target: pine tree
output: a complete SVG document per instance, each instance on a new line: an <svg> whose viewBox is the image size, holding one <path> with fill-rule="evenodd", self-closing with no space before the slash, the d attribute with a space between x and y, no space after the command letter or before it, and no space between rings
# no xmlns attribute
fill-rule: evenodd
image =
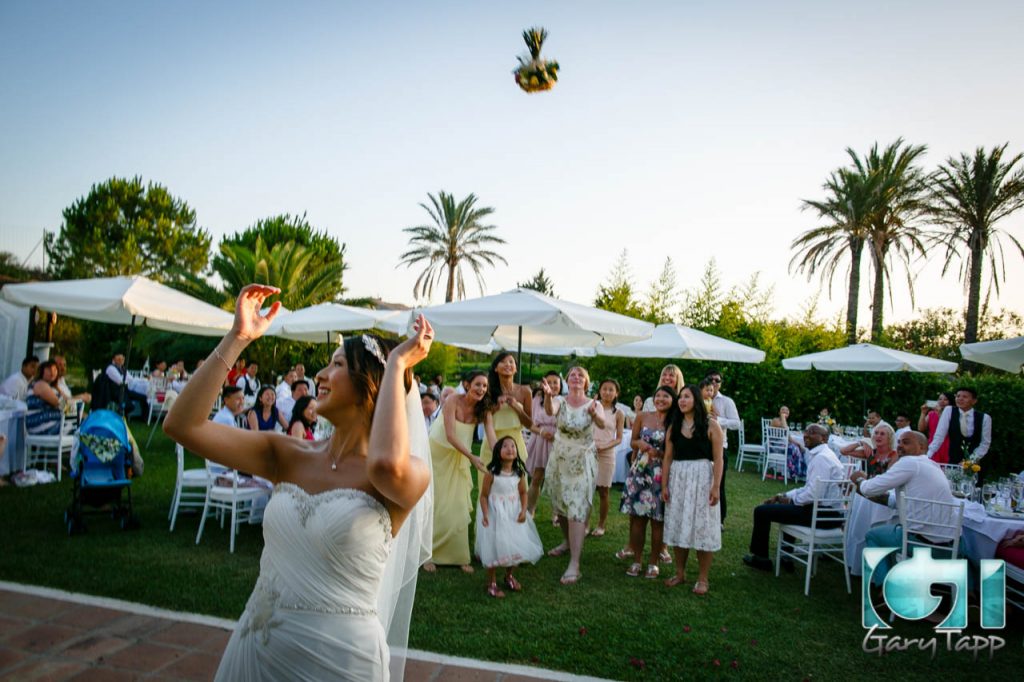
<svg viewBox="0 0 1024 682"><path fill-rule="evenodd" d="M595 307L633 317L641 317L643 312L634 294L628 259L628 251L624 249L621 253L611 273L608 283L599 285L598 291L594 301Z"/></svg>
<svg viewBox="0 0 1024 682"><path fill-rule="evenodd" d="M656 324L671 323L676 319L676 315L678 303L678 288L674 266L670 257L666 257L663 268L658 278L651 283L643 311L643 318Z"/></svg>

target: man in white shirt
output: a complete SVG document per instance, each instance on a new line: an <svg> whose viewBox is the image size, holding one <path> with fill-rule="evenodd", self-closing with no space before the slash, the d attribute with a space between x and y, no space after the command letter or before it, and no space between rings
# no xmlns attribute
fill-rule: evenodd
<svg viewBox="0 0 1024 682"><path fill-rule="evenodd" d="M305 375L305 368L302 362L296 364L294 368L296 373L296 380L306 383L307 387L308 395L316 396L316 386L313 379Z"/></svg>
<svg viewBox="0 0 1024 682"><path fill-rule="evenodd" d="M772 522L810 527L813 519L813 502L816 490L823 497L834 499L840 496L837 483L819 484L820 481L845 479L845 470L828 444L829 431L819 424L809 424L804 431L804 442L808 449L806 456L808 463L806 486L770 498L754 509L754 522L749 549L750 553L743 557L743 563L759 570L771 571L774 567L768 555L771 526ZM818 522L825 528L839 524Z"/></svg>
<svg viewBox="0 0 1024 682"><path fill-rule="evenodd" d="M14 373L5 380L0 386L0 394L20 401L24 401L26 396L29 383L36 373L39 365L39 358L35 356L30 356L25 358L22 362L20 371Z"/></svg>
<svg viewBox="0 0 1024 682"><path fill-rule="evenodd" d="M276 403L277 409L285 418L286 422L290 423L292 419L292 415L295 403L301 397L308 395L308 386L305 382L297 380L292 385L291 390L291 394L283 398L278 399Z"/></svg>
<svg viewBox="0 0 1024 682"><path fill-rule="evenodd" d="M82 402L89 403L91 399L90 393L73 394L66 382L67 368L66 357L60 354L56 354L52 358L56 365L58 371L57 390L64 398L66 402L70 403L76 400L81 400Z"/></svg>
<svg viewBox="0 0 1024 682"><path fill-rule="evenodd" d="M962 387L955 392L955 406L947 406L940 415L932 441L927 450L927 455L930 459L949 435L948 463L953 464L960 463L968 453L973 457L975 461L980 461L988 452L991 444L992 416L973 409L978 399L975 389Z"/></svg>
<svg viewBox="0 0 1024 682"><path fill-rule="evenodd" d="M894 421L895 425L895 432L894 437L897 443L902 434L912 430L909 416L902 412L898 413Z"/></svg>
<svg viewBox="0 0 1024 682"><path fill-rule="evenodd" d="M127 408L128 400L139 404L143 419L147 419L149 410L149 403L146 395L130 389L127 384L127 371L124 366L126 361L124 353L115 353L112 357L111 363L107 366L104 373L111 385L113 394L110 399ZM129 416L129 411L125 408L125 417ZM101 403L98 408L106 408Z"/></svg>
<svg viewBox="0 0 1024 682"><path fill-rule="evenodd" d="M872 437L875 429L882 425L886 425L892 428L889 424L882 419L879 412L875 410L868 410L866 421L862 431L863 435L869 438Z"/></svg>
<svg viewBox="0 0 1024 682"><path fill-rule="evenodd" d="M243 391L243 402L246 408L254 405L260 388L260 383L257 376L259 366L257 362L253 361L247 365L245 374L238 378L235 385Z"/></svg>
<svg viewBox="0 0 1024 682"><path fill-rule="evenodd" d="M717 421L722 430L723 436L723 467L719 493L720 503L720 519L723 524L727 514L727 504L725 483L726 473L729 469L728 460L728 430L739 430L742 425L735 402L729 397L720 392L723 379L721 372L717 370L711 370L705 375L705 380L709 381L713 389L713 407L717 416Z"/></svg>
<svg viewBox="0 0 1024 682"><path fill-rule="evenodd" d="M953 504L957 502L950 491L948 480L939 466L925 456L928 441L926 436L915 430L902 434L897 445L898 460L890 466L886 472L869 479L863 471L855 471L849 479L857 485L857 491L865 497L874 497L889 493L889 506L896 507L896 491L903 490L908 497ZM937 542L942 538L934 535L935 529L928 521L941 524L952 523L953 519L950 510L933 504L908 501L908 514L925 520L913 523L907 528L910 533L922 536L926 541ZM902 543L902 531L897 523L874 527L866 534L866 547L900 547ZM879 565L873 575L873 583L881 585L891 566L891 555Z"/></svg>
<svg viewBox="0 0 1024 682"><path fill-rule="evenodd" d="M228 386L223 388L222 395L222 408L213 416L212 421L216 423L232 427L240 427L237 418L244 410L244 405L242 389L235 386Z"/></svg>
<svg viewBox="0 0 1024 682"><path fill-rule="evenodd" d="M280 384L275 388L277 400L285 399L290 397L292 393L292 385L296 382L297 376L294 367L285 374Z"/></svg>
<svg viewBox="0 0 1024 682"><path fill-rule="evenodd" d="M441 412L441 406L439 398L430 388L422 394L421 399L422 412L424 417L426 427L428 431Z"/></svg>

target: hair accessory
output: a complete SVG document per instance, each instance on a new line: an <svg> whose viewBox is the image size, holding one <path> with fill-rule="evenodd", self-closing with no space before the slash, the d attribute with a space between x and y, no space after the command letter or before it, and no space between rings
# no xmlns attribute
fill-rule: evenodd
<svg viewBox="0 0 1024 682"><path fill-rule="evenodd" d="M378 360L382 366L386 366L386 358L380 345L379 341L375 338L365 334L362 337L363 344L366 350Z"/></svg>

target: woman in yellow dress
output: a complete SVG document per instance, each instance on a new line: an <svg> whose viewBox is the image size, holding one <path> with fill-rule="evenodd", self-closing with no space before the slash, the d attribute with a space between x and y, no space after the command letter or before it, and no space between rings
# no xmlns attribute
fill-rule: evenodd
<svg viewBox="0 0 1024 682"><path fill-rule="evenodd" d="M480 458L472 453L473 433L478 424L484 424L489 438L493 438L493 427L489 408L488 383L486 373L479 371L469 374L469 387L465 395L452 395L444 402L441 413L432 425L429 432L434 490L433 557L423 568L429 572L436 571L436 565L458 565L465 573L472 573L469 539L469 527L473 505L471 497L473 484L470 468L474 465L481 473L487 470Z"/></svg>
<svg viewBox="0 0 1024 682"><path fill-rule="evenodd" d="M527 447L523 435L523 429L530 429L533 423L532 414L532 395L529 386L519 385L514 382L517 369L515 354L505 351L499 353L492 362L488 375L488 389L493 417L494 441L488 441L487 452L483 454L485 464L489 464L491 457L491 451L498 439L508 436L515 440L521 460L525 464L527 457Z"/></svg>

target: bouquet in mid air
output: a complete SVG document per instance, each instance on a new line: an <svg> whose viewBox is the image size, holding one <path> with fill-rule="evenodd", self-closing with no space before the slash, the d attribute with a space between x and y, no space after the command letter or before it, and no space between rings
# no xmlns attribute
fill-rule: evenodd
<svg viewBox="0 0 1024 682"><path fill-rule="evenodd" d="M544 42L548 35L546 30L540 27L535 27L523 32L523 38L530 54L517 57L519 65L514 71L515 79L520 88L529 93L550 90L557 83L559 66L558 61L541 59L540 54Z"/></svg>

